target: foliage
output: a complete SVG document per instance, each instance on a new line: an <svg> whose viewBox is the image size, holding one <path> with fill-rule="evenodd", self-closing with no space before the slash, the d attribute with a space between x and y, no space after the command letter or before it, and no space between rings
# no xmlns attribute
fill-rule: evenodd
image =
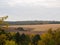
<svg viewBox="0 0 60 45"><path fill-rule="evenodd" d="M6 36L3 34L1 35L0 36L0 45L5 45Z"/></svg>
<svg viewBox="0 0 60 45"><path fill-rule="evenodd" d="M17 30L22 31L24 31L23 27L18 27Z"/></svg>
<svg viewBox="0 0 60 45"><path fill-rule="evenodd" d="M10 40L11 41L7 40L6 39L6 44L4 45L16 45L15 42L16 41Z"/></svg>
<svg viewBox="0 0 60 45"><path fill-rule="evenodd" d="M36 35L32 38L32 44L37 45L39 40L41 40L40 35L38 34Z"/></svg>
<svg viewBox="0 0 60 45"><path fill-rule="evenodd" d="M24 34L20 34L19 32L15 33L11 32L5 32L4 30L0 29L0 45L60 45L60 29L55 29L57 30L52 31L52 29L49 29L47 32L40 35L38 34L29 34L31 35L26 34L22 33Z"/></svg>
<svg viewBox="0 0 60 45"><path fill-rule="evenodd" d="M19 45L20 45L20 36L19 32L17 32L14 37L15 42Z"/></svg>
<svg viewBox="0 0 60 45"><path fill-rule="evenodd" d="M5 28L8 28L8 23L7 23L3 20L5 20L9 17L7 16L3 17L0 17L0 28L4 28L3 27L4 24Z"/></svg>

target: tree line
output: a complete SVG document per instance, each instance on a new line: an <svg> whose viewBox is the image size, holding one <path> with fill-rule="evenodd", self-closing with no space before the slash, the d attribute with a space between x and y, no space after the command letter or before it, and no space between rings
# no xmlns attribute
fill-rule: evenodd
<svg viewBox="0 0 60 45"><path fill-rule="evenodd" d="M11 25L32 25L43 24L60 24L60 21L14 21L16 22L12 21L7 21L7 23L9 23Z"/></svg>

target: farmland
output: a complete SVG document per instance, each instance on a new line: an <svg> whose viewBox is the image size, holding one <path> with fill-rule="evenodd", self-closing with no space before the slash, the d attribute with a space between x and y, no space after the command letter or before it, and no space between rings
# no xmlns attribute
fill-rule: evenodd
<svg viewBox="0 0 60 45"><path fill-rule="evenodd" d="M23 27L25 29L31 29L33 31L46 31L51 28L54 30L58 28L60 28L60 24L44 24L40 25L10 25L9 28L14 28Z"/></svg>
<svg viewBox="0 0 60 45"><path fill-rule="evenodd" d="M49 29L55 30L60 28L60 24L44 24L40 25L11 25L7 27L9 28L5 31L12 32L18 32L28 34L39 34L47 32ZM25 30L20 29L16 29L19 28L23 28Z"/></svg>

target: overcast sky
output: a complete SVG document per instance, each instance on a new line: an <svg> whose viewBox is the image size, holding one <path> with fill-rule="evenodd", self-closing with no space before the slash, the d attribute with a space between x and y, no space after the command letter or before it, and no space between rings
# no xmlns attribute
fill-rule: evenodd
<svg viewBox="0 0 60 45"><path fill-rule="evenodd" d="M0 17L3 16L9 15L8 16L10 17L6 20L12 21L16 21L29 20L59 20L60 22L60 0L0 0Z"/></svg>

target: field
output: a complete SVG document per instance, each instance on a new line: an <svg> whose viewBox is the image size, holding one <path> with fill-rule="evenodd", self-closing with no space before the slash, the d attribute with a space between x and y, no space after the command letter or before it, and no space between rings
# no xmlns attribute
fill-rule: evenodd
<svg viewBox="0 0 60 45"><path fill-rule="evenodd" d="M29 29L33 31L46 31L51 28L54 30L58 28L60 28L60 24L44 24L40 25L10 25L9 28L14 28L23 27L25 29Z"/></svg>
<svg viewBox="0 0 60 45"><path fill-rule="evenodd" d="M43 24L43 25L11 25L9 27L8 30L5 31L4 30L0 30L0 40L1 40L0 43L2 45L3 42L3 45L60 45L60 29L57 28L60 28L60 24ZM56 31L51 31L51 30L49 30L50 28L52 28L52 30L56 30ZM23 30L21 29L22 26ZM19 26L20 28L18 29ZM49 31L47 31L48 29ZM8 31L8 32L5 32ZM14 33L17 32L17 33ZM57 29L57 30L56 29ZM8 32L9 32L9 33Z"/></svg>

